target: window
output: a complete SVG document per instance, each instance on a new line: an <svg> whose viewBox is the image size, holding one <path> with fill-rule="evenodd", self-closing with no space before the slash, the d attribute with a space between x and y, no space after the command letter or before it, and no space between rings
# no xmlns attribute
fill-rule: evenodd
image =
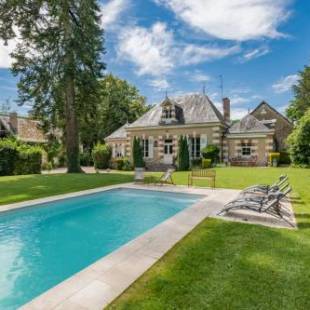
<svg viewBox="0 0 310 310"><path fill-rule="evenodd" d="M123 152L123 148L122 144L116 144L115 147L115 157L122 157L124 156Z"/></svg>
<svg viewBox="0 0 310 310"><path fill-rule="evenodd" d="M148 156L149 158L149 140L147 139L143 139L142 141L143 157L147 158Z"/></svg>
<svg viewBox="0 0 310 310"><path fill-rule="evenodd" d="M164 154L169 155L173 154L173 146L172 142L173 143L171 139L167 139L166 141L165 139L164 150Z"/></svg>
<svg viewBox="0 0 310 310"><path fill-rule="evenodd" d="M167 119L171 119L172 117L172 109L170 108L166 108L163 112L163 118Z"/></svg>
<svg viewBox="0 0 310 310"><path fill-rule="evenodd" d="M194 137L190 138L190 154L192 159L200 158L200 137L198 137L192 138Z"/></svg>
<svg viewBox="0 0 310 310"><path fill-rule="evenodd" d="M241 152L242 156L250 156L251 154L251 143L242 143L241 146Z"/></svg>

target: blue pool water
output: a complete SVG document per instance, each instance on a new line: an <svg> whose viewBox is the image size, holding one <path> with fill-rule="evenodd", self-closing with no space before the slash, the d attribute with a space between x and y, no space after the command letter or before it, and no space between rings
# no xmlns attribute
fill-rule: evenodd
<svg viewBox="0 0 310 310"><path fill-rule="evenodd" d="M107 254L190 205L201 199L202 196L130 189L115 189L94 194L63 200L0 214L0 309L15 309Z"/></svg>

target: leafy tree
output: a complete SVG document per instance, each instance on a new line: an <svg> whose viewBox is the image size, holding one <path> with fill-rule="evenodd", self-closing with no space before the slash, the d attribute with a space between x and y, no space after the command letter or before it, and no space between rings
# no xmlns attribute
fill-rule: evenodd
<svg viewBox="0 0 310 310"><path fill-rule="evenodd" d="M305 113L310 107L310 68L309 66L305 66L304 70L299 73L300 78L297 84L293 86L293 90L295 95L295 97L291 102L287 110L287 117L293 121L298 121Z"/></svg>
<svg viewBox="0 0 310 310"><path fill-rule="evenodd" d="M298 124L291 134L288 138L289 150L291 159L294 165L305 165L310 166L310 107L305 115L299 120Z"/></svg>
<svg viewBox="0 0 310 310"><path fill-rule="evenodd" d="M141 168L145 166L145 164L143 158L143 151L141 145L141 140L138 138L134 137L133 142L133 164L135 168Z"/></svg>
<svg viewBox="0 0 310 310"><path fill-rule="evenodd" d="M83 145L88 149L92 148L92 145L102 140L127 122L131 123L145 113L149 108L145 102L145 97L141 96L137 88L126 81L110 74L100 81L100 102L96 113L90 114L85 118L81 124L81 137Z"/></svg>
<svg viewBox="0 0 310 310"><path fill-rule="evenodd" d="M12 55L13 61L12 71L14 75L19 76L18 91L20 104L31 103L33 107L32 114L44 121L46 130L51 126L63 126L67 158L68 172L80 172L79 151L79 127L80 119L91 113L96 113L96 108L99 86L98 78L102 77L102 71L105 67L101 59L103 51L103 34L100 28L100 9L96 0L55 0L51 1L37 0L28 1L20 0L1 0L0 5L0 36L5 42L17 36L21 39Z"/></svg>
<svg viewBox="0 0 310 310"><path fill-rule="evenodd" d="M189 169L190 165L189 153L187 140L186 137L180 136L178 143L178 149L177 164L178 170L182 171L186 171Z"/></svg>

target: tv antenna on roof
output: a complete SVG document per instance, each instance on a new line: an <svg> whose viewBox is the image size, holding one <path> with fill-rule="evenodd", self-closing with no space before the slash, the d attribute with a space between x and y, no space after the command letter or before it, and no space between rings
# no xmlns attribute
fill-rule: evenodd
<svg viewBox="0 0 310 310"><path fill-rule="evenodd" d="M221 97L223 100L224 94L224 86L223 75L221 74L220 76L219 74L220 84Z"/></svg>
<svg viewBox="0 0 310 310"><path fill-rule="evenodd" d="M202 90L204 96L206 93L206 84L207 83L203 82L203 89Z"/></svg>

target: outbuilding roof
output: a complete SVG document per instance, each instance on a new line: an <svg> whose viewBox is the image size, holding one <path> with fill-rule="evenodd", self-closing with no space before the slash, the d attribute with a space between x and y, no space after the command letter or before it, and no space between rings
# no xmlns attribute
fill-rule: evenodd
<svg viewBox="0 0 310 310"><path fill-rule="evenodd" d="M233 124L229 129L229 133L233 134L234 133L266 133L270 131L270 129L260 121L252 115L248 114L239 121Z"/></svg>

